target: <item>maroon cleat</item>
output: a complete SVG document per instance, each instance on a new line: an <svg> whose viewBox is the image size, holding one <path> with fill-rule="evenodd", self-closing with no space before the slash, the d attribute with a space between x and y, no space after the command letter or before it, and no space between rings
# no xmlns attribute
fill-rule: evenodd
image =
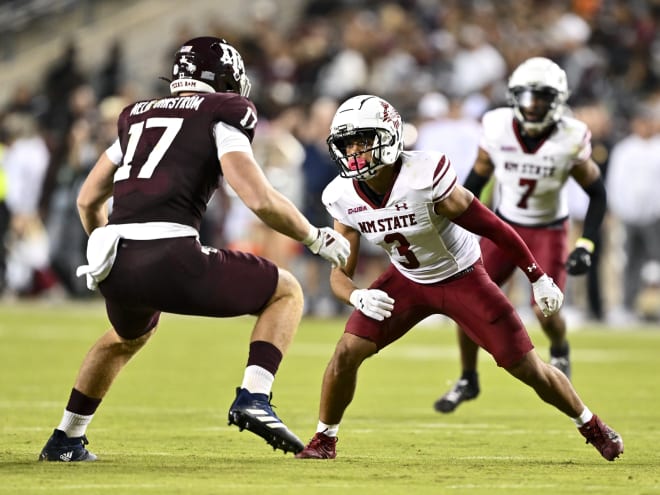
<svg viewBox="0 0 660 495"><path fill-rule="evenodd" d="M295 455L296 458L303 459L334 459L336 456L336 452L335 447L338 440L336 437L329 437L322 433L317 432L306 447L300 452Z"/></svg>
<svg viewBox="0 0 660 495"><path fill-rule="evenodd" d="M623 452L624 448L623 441L620 435L605 424L594 414L592 418L588 423L579 428L580 433L586 438L586 443L591 443L607 461L612 461L618 457Z"/></svg>

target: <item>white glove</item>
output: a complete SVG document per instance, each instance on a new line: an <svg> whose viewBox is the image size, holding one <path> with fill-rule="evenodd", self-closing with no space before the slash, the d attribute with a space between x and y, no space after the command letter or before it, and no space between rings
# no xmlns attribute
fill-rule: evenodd
<svg viewBox="0 0 660 495"><path fill-rule="evenodd" d="M560 308L563 302L564 297L562 292L550 277L546 274L543 274L537 281L532 284L534 299L545 317L549 316L557 312Z"/></svg>
<svg viewBox="0 0 660 495"><path fill-rule="evenodd" d="M328 227L318 228L312 226L309 235L301 242L309 248L312 253L317 254L329 261L336 267L341 267L345 265L350 254L350 245L349 241L336 231Z"/></svg>
<svg viewBox="0 0 660 495"><path fill-rule="evenodd" d="M349 300L353 306L367 316L378 321L382 321L386 318L390 317L394 304L394 300L386 292L375 289L356 289L350 295Z"/></svg>

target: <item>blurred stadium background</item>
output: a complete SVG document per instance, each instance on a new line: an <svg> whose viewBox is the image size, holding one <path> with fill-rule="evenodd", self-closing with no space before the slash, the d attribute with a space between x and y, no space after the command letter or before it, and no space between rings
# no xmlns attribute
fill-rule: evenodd
<svg viewBox="0 0 660 495"><path fill-rule="evenodd" d="M525 58L541 54L558 62L568 72L572 112L591 126L595 159L607 174L611 150L630 134L643 135L650 167L631 166L631 181L613 185L610 197L632 191L645 205L630 217L610 212L604 226L598 267L590 277L572 280L566 295L569 317L620 326L642 321L657 325L660 314L660 245L645 246L646 251L629 251L630 226L660 231L660 195L652 193L660 181L660 0L397 0L235 0L175 0L5 0L0 3L0 165L0 287L3 304L19 299L81 299L94 297L73 274L84 256L85 237L74 210L77 189L95 160L114 138L115 118L122 107L135 99L165 95L168 87L158 76L169 76L171 57L179 43L194 36L210 34L226 38L240 50L247 64L260 121L254 149L271 180L317 223L329 223L319 204L320 190L336 172L324 149L329 120L338 101L357 92L377 93L397 106L408 123L407 147L433 146L447 151L460 174L467 174L475 148L475 129L483 111L503 103L508 73ZM306 290L308 315L330 316L342 313L328 293L326 265L307 255L296 245L264 228L223 189L210 204L201 238L209 244L253 250L299 273ZM625 295L621 285L628 255L633 252L638 282L634 294ZM362 278L369 281L383 264L381 256L365 248ZM575 189L571 193L572 221L578 234L586 198ZM524 305L528 296L514 282L510 294Z"/></svg>

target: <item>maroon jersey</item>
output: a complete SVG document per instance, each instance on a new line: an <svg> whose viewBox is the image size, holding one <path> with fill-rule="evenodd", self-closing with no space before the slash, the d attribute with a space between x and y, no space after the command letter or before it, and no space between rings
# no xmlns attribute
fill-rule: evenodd
<svg viewBox="0 0 660 495"><path fill-rule="evenodd" d="M213 134L213 126L218 122L223 122L240 130L252 141L257 120L256 109L251 101L235 93L212 93L187 96L176 96L137 102L125 108L118 118L118 133L124 160L114 176L113 209L108 222L112 224L153 222L172 222L191 226L198 229L209 199L219 185L221 170Z"/></svg>

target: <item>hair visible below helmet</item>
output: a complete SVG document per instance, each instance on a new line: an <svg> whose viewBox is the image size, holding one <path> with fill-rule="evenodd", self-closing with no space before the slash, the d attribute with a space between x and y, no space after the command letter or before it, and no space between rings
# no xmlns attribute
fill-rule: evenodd
<svg viewBox="0 0 660 495"><path fill-rule="evenodd" d="M198 37L185 42L175 54L172 70L172 80L170 84L170 93L175 94L185 91L210 92L235 92L245 97L249 96L251 85L245 70L242 58L238 51L224 39L212 37Z"/></svg>
<svg viewBox="0 0 660 495"><path fill-rule="evenodd" d="M396 163L403 149L402 126L401 117L395 108L385 100L373 95L360 95L351 98L342 103L337 110L331 124L330 134L327 140L331 156L339 168L342 177L364 180L372 178L379 169ZM360 138L365 139L365 147L358 153L346 154L347 142ZM365 151L371 151L372 155L370 163L358 156Z"/></svg>
<svg viewBox="0 0 660 495"><path fill-rule="evenodd" d="M569 94L566 75L565 71L552 61L543 57L533 57L520 64L514 71L509 79L507 97L510 104L512 105L515 117L526 132L540 133L561 119ZM531 121L525 116L523 109L528 108L535 97L548 105L545 114Z"/></svg>

